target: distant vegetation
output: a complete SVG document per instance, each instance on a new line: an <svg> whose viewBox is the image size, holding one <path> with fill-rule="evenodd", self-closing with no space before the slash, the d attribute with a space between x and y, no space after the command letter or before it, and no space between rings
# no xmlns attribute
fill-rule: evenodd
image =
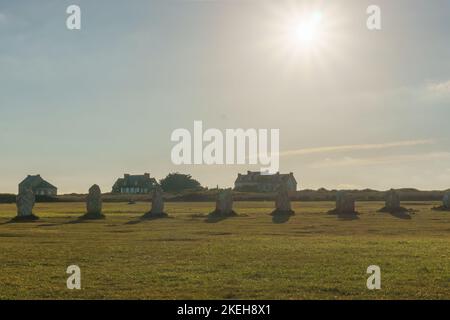
<svg viewBox="0 0 450 320"><path fill-rule="evenodd" d="M170 173L164 178L160 180L160 184L162 189L166 192L175 193L181 192L187 190L197 190L201 189L201 185L197 180L193 179L191 175L187 174L174 173Z"/></svg>
<svg viewBox="0 0 450 320"><path fill-rule="evenodd" d="M12 194L0 194L0 203L14 203L16 200L16 195Z"/></svg>
<svg viewBox="0 0 450 320"><path fill-rule="evenodd" d="M327 190L322 188L318 190L302 190L291 193L290 197L292 201L334 201L335 199L337 190ZM402 201L441 201L446 191L422 191L414 189L396 189ZM211 189L194 192L187 192L167 199L171 201L214 201L219 189ZM368 189L363 190L348 190L348 192L354 196L357 201L384 201L386 191L379 191ZM275 193L247 192L234 192L233 195L235 201L272 201L275 197Z"/></svg>
<svg viewBox="0 0 450 320"><path fill-rule="evenodd" d="M194 201L215 201L217 194L221 189L204 189L195 183L196 180L192 179L189 175L171 174L169 179L166 182L165 196L166 201L173 202L185 201L189 202ZM445 192L450 190L436 191L423 191L408 188L406 189L396 189L399 194L402 201L441 201ZM302 190L291 193L291 200L296 201L334 201L337 190L328 190L323 188L318 190ZM273 201L276 193L247 192L233 192L234 201ZM348 190L355 197L357 201L383 201L385 196L386 191L381 191L367 189L363 190ZM137 201L151 201L151 194L138 195L120 194L113 194L107 193L103 195L103 202L129 202L130 200ZM86 194L68 194L55 197L41 196L36 197L36 202L85 202ZM14 203L16 195L12 194L0 194L0 203ZM179 183L179 181L177 175L184 176ZM186 188L188 187L197 186L193 188ZM168 190L178 190L176 191L166 191ZM182 189L183 185L186 189Z"/></svg>

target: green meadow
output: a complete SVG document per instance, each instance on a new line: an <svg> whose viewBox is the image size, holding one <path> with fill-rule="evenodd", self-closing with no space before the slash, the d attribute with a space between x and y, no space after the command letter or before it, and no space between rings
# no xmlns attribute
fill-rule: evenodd
<svg viewBox="0 0 450 320"><path fill-rule="evenodd" d="M450 299L450 213L430 210L439 202L403 202L403 206L417 210L410 218L375 212L383 206L382 202L357 202L358 219L347 219L325 214L335 205L331 202L297 202L293 204L296 215L287 220L273 220L269 214L273 207L273 202L235 202L235 209L240 216L212 223L205 221L207 214L214 209L214 203L166 203L166 210L171 218L141 222L139 217L150 208L148 203L104 203L105 220L85 222L76 220L86 211L83 203L38 203L33 212L42 218L38 222L16 224L7 222L15 215L16 209L14 204L0 204L0 299ZM74 264L81 268L82 290L68 290L66 286L66 268ZM381 290L368 290L366 286L368 275L366 271L369 265L378 265L381 269Z"/></svg>

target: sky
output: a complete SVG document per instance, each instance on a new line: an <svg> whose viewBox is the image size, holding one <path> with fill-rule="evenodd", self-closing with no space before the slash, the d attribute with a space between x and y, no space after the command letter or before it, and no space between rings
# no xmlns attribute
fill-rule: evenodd
<svg viewBox="0 0 450 320"><path fill-rule="evenodd" d="M18 183L29 174L39 174L59 188L59 193L85 192L95 182L107 193L117 178L125 173L140 174L147 172L158 179L176 171L190 174L207 187L231 187L238 173L260 168L252 165L174 165L171 160L171 133L178 128L193 129L194 120L202 120L204 128L231 129L237 128L280 129L280 169L281 173L294 172L299 189L385 189L407 187L429 190L450 188L450 20L450 2L446 0L424 1L411 0L286 1L219 0L215 1L122 1L0 0L0 193L16 192ZM311 42L299 44L292 31L308 17L320 13L320 27ZM81 30L68 30L66 8L73 3L81 7ZM368 30L366 9L373 3L381 8L381 30Z"/></svg>

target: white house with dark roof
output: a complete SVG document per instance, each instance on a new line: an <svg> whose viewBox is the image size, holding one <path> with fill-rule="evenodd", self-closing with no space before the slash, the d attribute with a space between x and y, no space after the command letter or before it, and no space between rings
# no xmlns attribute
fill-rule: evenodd
<svg viewBox="0 0 450 320"><path fill-rule="evenodd" d="M239 174L235 182L235 191L272 192L277 191L281 183L286 183L288 191L297 191L297 182L292 172L288 174L281 174L278 172L275 174L263 174L260 172L256 172L248 171L247 174Z"/></svg>
<svg viewBox="0 0 450 320"><path fill-rule="evenodd" d="M124 174L124 178L119 178L115 183L112 188L112 193L131 194L147 194L151 192L158 184L156 179L150 177L150 173L145 173L142 175L136 175Z"/></svg>

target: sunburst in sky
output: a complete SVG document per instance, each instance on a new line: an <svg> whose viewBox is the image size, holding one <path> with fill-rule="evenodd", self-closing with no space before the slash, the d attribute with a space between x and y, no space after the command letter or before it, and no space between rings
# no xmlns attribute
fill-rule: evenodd
<svg viewBox="0 0 450 320"><path fill-rule="evenodd" d="M297 64L307 65L326 70L326 65L338 59L344 55L343 50L346 35L342 33L341 28L343 14L338 7L332 5L322 6L291 5L285 6L269 7L272 15L269 29L271 33L267 41L269 50L275 53L279 59L285 62L290 68Z"/></svg>
<svg viewBox="0 0 450 320"><path fill-rule="evenodd" d="M291 31L292 41L304 48L311 48L320 43L324 34L321 34L322 20L322 13L319 11L315 11L306 16L302 17L297 24L293 26Z"/></svg>

